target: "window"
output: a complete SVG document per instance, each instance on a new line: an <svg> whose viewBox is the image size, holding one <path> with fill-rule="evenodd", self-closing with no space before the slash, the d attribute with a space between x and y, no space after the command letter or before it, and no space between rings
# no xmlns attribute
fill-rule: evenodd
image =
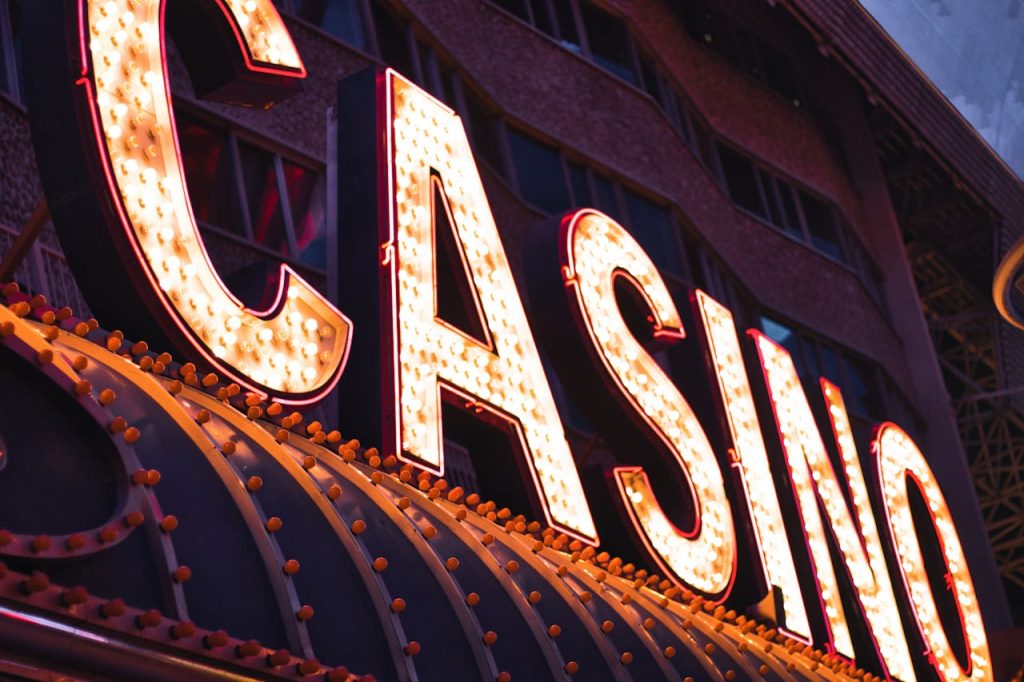
<svg viewBox="0 0 1024 682"><path fill-rule="evenodd" d="M557 150L540 143L513 129L509 129L509 140L511 157L522 197L528 202L547 213L557 213L567 209L571 204L563 172L561 156Z"/></svg>
<svg viewBox="0 0 1024 682"><path fill-rule="evenodd" d="M757 173L751 160L737 153L730 148L720 144L717 149L720 165L729 195L733 201L741 207L764 218L768 217L764 209Z"/></svg>
<svg viewBox="0 0 1024 682"><path fill-rule="evenodd" d="M631 38L626 24L623 20L604 11L589 2L580 2L580 11L591 58L599 66L630 83L636 84L638 80L631 52Z"/></svg>
<svg viewBox="0 0 1024 682"><path fill-rule="evenodd" d="M771 90L796 106L800 105L798 82L792 63L786 55L767 44L754 33L727 16L709 11L696 3L678 0L670 3L689 34L697 41L720 56L739 70L756 79Z"/></svg>
<svg viewBox="0 0 1024 682"><path fill-rule="evenodd" d="M278 2L283 10L291 12L297 16L324 29L328 33L357 48L365 50L370 49L367 38L365 5L362 0L291 0L291 2Z"/></svg>
<svg viewBox="0 0 1024 682"><path fill-rule="evenodd" d="M628 189L624 189L623 194L629 218L626 224L629 230L659 268L677 276L684 276L676 234L676 226L668 209L653 202Z"/></svg>
<svg viewBox="0 0 1024 682"><path fill-rule="evenodd" d="M833 206L801 190L799 193L800 197L800 203L810 240L817 250L828 255L837 260L844 262L846 261L839 232L836 223L836 218Z"/></svg>
<svg viewBox="0 0 1024 682"><path fill-rule="evenodd" d="M852 416L858 419L865 433L872 422L886 417L880 396L877 365L861 360L849 352L830 342L803 331L798 331L769 317L762 316L760 320L761 329L767 336L781 345L791 354L798 374L807 386L817 383L818 377L824 377L840 387L848 410Z"/></svg>
<svg viewBox="0 0 1024 682"><path fill-rule="evenodd" d="M0 89L18 101L25 101L22 74L21 13L21 0L0 0Z"/></svg>
<svg viewBox="0 0 1024 682"><path fill-rule="evenodd" d="M239 139L233 131L207 122L186 112L176 111L176 118L185 176L196 219L202 229L211 234L208 246L224 277L229 278L240 266L268 260L289 262L315 285L324 286L328 264L324 177L320 170L285 157L255 143ZM218 248L231 250L232 256L218 261Z"/></svg>

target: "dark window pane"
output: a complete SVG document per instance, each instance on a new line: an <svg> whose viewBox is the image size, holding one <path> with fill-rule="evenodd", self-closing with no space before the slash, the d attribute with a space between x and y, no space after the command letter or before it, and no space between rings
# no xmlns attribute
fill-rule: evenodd
<svg viewBox="0 0 1024 682"><path fill-rule="evenodd" d="M0 82L4 90L22 102L26 101L24 90L25 86L22 59L21 18L21 4L19 0L9 0L8 5L9 10L7 20L11 35L0 35L0 41L10 39L10 50L0 43Z"/></svg>
<svg viewBox="0 0 1024 682"><path fill-rule="evenodd" d="M624 217L620 208L616 196L614 186L611 180L595 173L593 176L594 186L596 194L595 198L596 208L613 218L620 223L624 223Z"/></svg>
<svg viewBox="0 0 1024 682"><path fill-rule="evenodd" d="M518 17L524 21L529 22L529 15L526 6L525 0L491 0L492 3L502 8Z"/></svg>
<svg viewBox="0 0 1024 682"><path fill-rule="evenodd" d="M787 57L773 48L761 43L759 47L764 80L769 87L788 100L795 103L799 103L799 93L792 67Z"/></svg>
<svg viewBox="0 0 1024 682"><path fill-rule="evenodd" d="M316 172L285 160L282 165L288 194L298 255L299 259L311 266L327 270L326 220L323 177Z"/></svg>
<svg viewBox="0 0 1024 682"><path fill-rule="evenodd" d="M845 261L841 240L835 220L835 215L830 205L800 190L800 202L812 243L816 249L838 260Z"/></svg>
<svg viewBox="0 0 1024 682"><path fill-rule="evenodd" d="M758 181L753 163L747 158L735 152L729 147L719 144L718 149L719 159L730 197L737 204L745 209L763 217L767 217L761 199Z"/></svg>
<svg viewBox="0 0 1024 682"><path fill-rule="evenodd" d="M556 213L567 209L571 204L562 169L561 158L557 150L537 142L514 130L509 129L510 151L523 199L547 213Z"/></svg>
<svg viewBox="0 0 1024 682"><path fill-rule="evenodd" d="M450 107L455 108L457 102L455 82L459 77L448 67L442 64L440 66L443 95L443 99Z"/></svg>
<svg viewBox="0 0 1024 682"><path fill-rule="evenodd" d="M464 98L469 119L469 129L474 149L478 157L487 163L494 170L504 174L504 168L501 162L500 143L498 136L496 119L487 110L484 105L472 90L464 89Z"/></svg>
<svg viewBox="0 0 1024 682"><path fill-rule="evenodd" d="M788 351L792 358L798 374L802 377L809 376L808 370L797 334L790 327L766 317L761 317L761 329L770 338Z"/></svg>
<svg viewBox="0 0 1024 682"><path fill-rule="evenodd" d="M839 363L839 358L836 352L830 347L823 345L819 345L819 350L822 364L820 374L834 383L842 387L843 381Z"/></svg>
<svg viewBox="0 0 1024 682"><path fill-rule="evenodd" d="M628 189L623 192L630 223L626 226L658 267L676 275L682 275L678 247L674 231L674 222L668 209L658 205Z"/></svg>
<svg viewBox="0 0 1024 682"><path fill-rule="evenodd" d="M775 191L774 180L769 174L762 170L758 169L758 174L767 204L769 220L775 225L780 227L784 227L784 221L782 215L782 211Z"/></svg>
<svg viewBox="0 0 1024 682"><path fill-rule="evenodd" d="M783 221L781 225L786 231L803 240L803 231L801 227L794 197L794 190L790 184L780 179L776 179L777 188L780 200Z"/></svg>
<svg viewBox="0 0 1024 682"><path fill-rule="evenodd" d="M224 229L240 235L246 234L238 207L231 169L230 153L225 135L206 126L186 116L178 115L176 125L186 180L194 215L198 221Z"/></svg>
<svg viewBox="0 0 1024 682"><path fill-rule="evenodd" d="M551 37L557 37L556 29L551 15L548 10L548 4L546 0L530 0L534 26Z"/></svg>
<svg viewBox="0 0 1024 682"><path fill-rule="evenodd" d="M413 57L410 53L410 46L404 22L377 0L372 3L373 18L376 30L379 55L386 63L410 79L415 79L415 70L413 66Z"/></svg>
<svg viewBox="0 0 1024 682"><path fill-rule="evenodd" d="M360 49L366 49L365 23L362 14L362 3L358 0L296 0L295 5L297 15L319 26L332 35L349 44Z"/></svg>
<svg viewBox="0 0 1024 682"><path fill-rule="evenodd" d="M284 223L273 156L268 152L244 143L239 143L239 152L253 232L253 237L256 242L284 255L290 254Z"/></svg>
<svg viewBox="0 0 1024 682"><path fill-rule="evenodd" d="M573 205L576 207L589 207L593 204L586 176L586 171L584 167L574 162L568 162L568 167L573 196Z"/></svg>
<svg viewBox="0 0 1024 682"><path fill-rule="evenodd" d="M642 86L646 92L652 96L656 102L663 105L663 98L661 84L657 68L649 55L643 50L638 48L638 59L643 81Z"/></svg>
<svg viewBox="0 0 1024 682"><path fill-rule="evenodd" d="M879 415L877 396L872 388L873 384L870 367L859 361L843 356L845 382L842 386L845 402L850 410L865 415L874 417Z"/></svg>
<svg viewBox="0 0 1024 682"><path fill-rule="evenodd" d="M560 42L564 47L578 53L581 51L581 44L574 14L569 0L554 0L552 4L558 24Z"/></svg>
<svg viewBox="0 0 1024 682"><path fill-rule="evenodd" d="M624 21L607 13L588 2L580 2L580 9L592 58L598 65L626 81L635 84L637 81L630 55L628 30Z"/></svg>

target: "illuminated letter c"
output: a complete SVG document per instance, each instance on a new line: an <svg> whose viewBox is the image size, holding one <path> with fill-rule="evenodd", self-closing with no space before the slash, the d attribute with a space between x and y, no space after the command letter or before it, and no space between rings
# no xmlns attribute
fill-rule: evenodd
<svg viewBox="0 0 1024 682"><path fill-rule="evenodd" d="M32 35L49 35L59 43L64 32L71 47L33 46L26 58L29 75L29 98L33 111L33 134L47 196L66 253L91 306L106 322L165 339L188 357L203 356L207 365L250 390L291 404L309 403L333 388L346 361L351 327L349 320L289 268L281 265L274 300L262 310L248 309L225 287L207 255L191 207L178 146L169 88L165 37L167 0L82 0L66 3L26 3L26 23L34 25ZM187 64L194 67L199 54L203 68L190 68L198 91L233 103L266 108L296 88L306 71L272 0L173 0L173 9L188 25L180 47Z"/></svg>

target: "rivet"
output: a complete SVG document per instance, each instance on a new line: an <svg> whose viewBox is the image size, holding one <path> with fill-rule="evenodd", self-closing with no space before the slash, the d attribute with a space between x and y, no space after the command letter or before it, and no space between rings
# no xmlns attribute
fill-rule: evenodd
<svg viewBox="0 0 1024 682"><path fill-rule="evenodd" d="M531 591L527 597L529 603L534 604L538 604L542 599L542 594L538 591Z"/></svg>
<svg viewBox="0 0 1024 682"><path fill-rule="evenodd" d="M223 455L228 456L234 455L237 449L237 445L235 441L228 440L224 442L221 446L221 451Z"/></svg>
<svg viewBox="0 0 1024 682"><path fill-rule="evenodd" d="M663 650L663 655L667 658L672 658L677 654L675 647L668 645Z"/></svg>
<svg viewBox="0 0 1024 682"><path fill-rule="evenodd" d="M92 390L92 385L90 381L83 379L82 380L76 381L73 388L75 395L81 396L88 395Z"/></svg>
<svg viewBox="0 0 1024 682"><path fill-rule="evenodd" d="M454 556L448 558L445 563L446 569L449 571L454 571L458 569L460 565L459 560Z"/></svg>
<svg viewBox="0 0 1024 682"><path fill-rule="evenodd" d="M422 533L423 537L429 540L435 537L437 532L435 526L427 526L422 529Z"/></svg>
<svg viewBox="0 0 1024 682"><path fill-rule="evenodd" d="M398 500L397 506L402 510L405 510L409 508L411 503L408 497L403 497Z"/></svg>
<svg viewBox="0 0 1024 682"><path fill-rule="evenodd" d="M241 644L236 647L236 655L240 658L246 658L254 656L258 654L262 651L262 647L258 641L254 640L250 640Z"/></svg>
<svg viewBox="0 0 1024 682"><path fill-rule="evenodd" d="M581 602L585 603L589 602L593 595L588 591L584 591L579 594L579 598Z"/></svg>
<svg viewBox="0 0 1024 682"><path fill-rule="evenodd" d="M283 428L277 430L275 434L275 440L280 443L287 442L289 437L289 431Z"/></svg>
<svg viewBox="0 0 1024 682"><path fill-rule="evenodd" d="M511 674L507 671L503 671L498 674L496 678L496 682L511 682L512 678Z"/></svg>
<svg viewBox="0 0 1024 682"><path fill-rule="evenodd" d="M642 624L645 630L652 630L655 626L655 622L653 618L648 617L643 620Z"/></svg>
<svg viewBox="0 0 1024 682"><path fill-rule="evenodd" d="M172 574L173 580L178 583L183 583L189 580L192 574L191 569L187 566L182 565L175 569Z"/></svg>
<svg viewBox="0 0 1024 682"><path fill-rule="evenodd" d="M128 427L127 421L122 417L115 417L108 425L108 430L113 434L120 433L127 429Z"/></svg>
<svg viewBox="0 0 1024 682"><path fill-rule="evenodd" d="M194 623L187 621L174 624L170 629L170 634L173 639L183 639L191 637L195 634L196 630Z"/></svg>
<svg viewBox="0 0 1024 682"><path fill-rule="evenodd" d="M296 613L296 618L300 621L307 621L311 619L314 615L314 609L309 605L303 605Z"/></svg>
<svg viewBox="0 0 1024 682"><path fill-rule="evenodd" d="M758 671L761 675L765 675L768 674L769 670L770 670L768 665L766 664L761 664L758 669Z"/></svg>
<svg viewBox="0 0 1024 682"><path fill-rule="evenodd" d="M107 527L102 529L98 533L98 538L100 542L109 543L117 539L118 533L116 529L112 527Z"/></svg>
<svg viewBox="0 0 1024 682"><path fill-rule="evenodd" d="M561 630L560 626L556 624L552 624L548 629L548 633L549 637L553 638L557 638L561 634Z"/></svg>
<svg viewBox="0 0 1024 682"><path fill-rule="evenodd" d="M352 533L358 535L363 533L366 529L366 523L361 519L356 519L351 525L351 529Z"/></svg>
<svg viewBox="0 0 1024 682"><path fill-rule="evenodd" d="M569 570L567 566L561 564L556 570L556 574L560 577L565 577L568 573Z"/></svg>
<svg viewBox="0 0 1024 682"><path fill-rule="evenodd" d="M306 676L313 675L320 671L320 662L314 658L306 659L299 663L297 667L297 672L301 675Z"/></svg>
<svg viewBox="0 0 1024 682"><path fill-rule="evenodd" d="M15 328L13 322L9 321L5 321L0 324L0 337L7 338L15 333Z"/></svg>
<svg viewBox="0 0 1024 682"><path fill-rule="evenodd" d="M68 550L73 551L77 551L85 547L87 543L86 537L80 533L70 535L66 540L65 544Z"/></svg>
<svg viewBox="0 0 1024 682"><path fill-rule="evenodd" d="M327 490L327 494L328 498L332 500L336 500L340 497L342 493L342 489L340 485L336 484L332 484Z"/></svg>
<svg viewBox="0 0 1024 682"><path fill-rule="evenodd" d="M119 598L115 598L101 605L100 610L102 617L107 618L117 617L123 615L126 610L126 606L124 600Z"/></svg>
<svg viewBox="0 0 1024 682"><path fill-rule="evenodd" d="M482 638L483 643L488 646L492 645L497 642L498 636L494 631L487 631Z"/></svg>
<svg viewBox="0 0 1024 682"><path fill-rule="evenodd" d="M316 464L316 459L313 455L308 455L303 458L302 463L302 467L307 470L314 468Z"/></svg>
<svg viewBox="0 0 1024 682"><path fill-rule="evenodd" d="M263 484L261 477L255 475L248 478L246 485L247 489L251 492L255 492L261 489Z"/></svg>
<svg viewBox="0 0 1024 682"><path fill-rule="evenodd" d="M163 532L168 533L174 531L178 526L178 520L176 516L172 515L167 515L160 521L160 528Z"/></svg>
<svg viewBox="0 0 1024 682"><path fill-rule="evenodd" d="M297 573L300 568L300 564L297 560L293 559L289 559L284 563L283 568L283 572L287 575L293 575Z"/></svg>
<svg viewBox="0 0 1024 682"><path fill-rule="evenodd" d="M705 645L704 649L707 654L711 654L714 653L715 649L715 645L714 644L709 642L709 643Z"/></svg>
<svg viewBox="0 0 1024 682"><path fill-rule="evenodd" d="M291 655L289 651L285 649L280 649L267 655L266 662L269 667L279 667L287 664L291 659Z"/></svg>
<svg viewBox="0 0 1024 682"><path fill-rule="evenodd" d="M54 356L52 349L43 349L38 351L36 355L36 360L38 364L43 366L51 364L53 362Z"/></svg>
<svg viewBox="0 0 1024 682"><path fill-rule="evenodd" d="M505 564L505 568L508 573L511 574L517 571L520 567L518 562L514 560L510 560Z"/></svg>
<svg viewBox="0 0 1024 682"><path fill-rule="evenodd" d="M343 666L335 668L327 672L325 676L326 682L348 682L351 676L347 668Z"/></svg>
<svg viewBox="0 0 1024 682"><path fill-rule="evenodd" d="M207 373L203 378L201 383L204 387L208 388L214 385L218 382L218 376L214 373Z"/></svg>
<svg viewBox="0 0 1024 682"><path fill-rule="evenodd" d="M137 626L141 629L156 627L162 622L162 616L158 610L150 609L139 615L135 618Z"/></svg>
<svg viewBox="0 0 1024 682"><path fill-rule="evenodd" d="M403 611L406 607L406 603L404 599L400 598L396 598L392 600L390 607L392 612L399 613Z"/></svg>
<svg viewBox="0 0 1024 682"><path fill-rule="evenodd" d="M282 520L276 516L271 516L267 521L265 525L267 531L271 533L277 532L282 528L283 524Z"/></svg>
<svg viewBox="0 0 1024 682"><path fill-rule="evenodd" d="M612 632L614 628L614 623L609 620L604 620L601 625L601 630L607 634Z"/></svg>
<svg viewBox="0 0 1024 682"><path fill-rule="evenodd" d="M127 514L124 518L124 522L127 527L132 528L140 526L144 522L145 518L144 514L140 511L135 511Z"/></svg>
<svg viewBox="0 0 1024 682"><path fill-rule="evenodd" d="M197 413L195 417L195 421L199 424L204 424L210 421L211 416L208 410L202 409Z"/></svg>
<svg viewBox="0 0 1024 682"><path fill-rule="evenodd" d="M88 599L88 594L86 590L83 586L78 586L65 590L61 595L61 599L65 606L69 607L84 604Z"/></svg>
<svg viewBox="0 0 1024 682"><path fill-rule="evenodd" d="M577 673L579 669L579 664L574 661L569 661L564 667L564 671L569 675L573 675Z"/></svg>
<svg viewBox="0 0 1024 682"><path fill-rule="evenodd" d="M141 436L141 433L138 428L134 427L128 427L123 433L123 437L126 443L131 444L137 442Z"/></svg>
<svg viewBox="0 0 1024 682"><path fill-rule="evenodd" d="M384 476L382 472L378 471L371 472L370 478L371 482L375 485L380 485L383 481Z"/></svg>
<svg viewBox="0 0 1024 682"><path fill-rule="evenodd" d="M262 416L263 412L262 408L258 406L249 406L246 413L249 419L254 420L258 419Z"/></svg>
<svg viewBox="0 0 1024 682"><path fill-rule="evenodd" d="M480 601L480 597L476 592L471 592L466 596L465 601L468 606L473 607L477 605Z"/></svg>
<svg viewBox="0 0 1024 682"><path fill-rule="evenodd" d="M170 395L176 395L180 393L183 389L183 385L181 381L177 380L173 380L167 385L166 389Z"/></svg>
<svg viewBox="0 0 1024 682"><path fill-rule="evenodd" d="M493 543L495 539L493 535L488 533L481 537L481 542L484 546L488 546Z"/></svg>
<svg viewBox="0 0 1024 682"><path fill-rule="evenodd" d="M415 641L411 641L404 648L405 653L410 656L415 656L420 653L421 647L419 643Z"/></svg>
<svg viewBox="0 0 1024 682"><path fill-rule="evenodd" d="M39 571L33 571L28 578L21 582L22 592L29 595L40 592L48 588L50 583L48 576Z"/></svg>
<svg viewBox="0 0 1024 682"><path fill-rule="evenodd" d="M267 408L267 414L271 416L276 416L280 414L283 410L283 406L279 403L271 403Z"/></svg>
<svg viewBox="0 0 1024 682"><path fill-rule="evenodd" d="M373 569L377 572L382 572L387 569L388 565L387 559L383 557L377 557L372 564Z"/></svg>
<svg viewBox="0 0 1024 682"><path fill-rule="evenodd" d="M30 545L33 552L42 552L50 549L52 543L50 538L45 535L38 535L31 541Z"/></svg>
<svg viewBox="0 0 1024 682"><path fill-rule="evenodd" d="M204 636L203 641L204 647L208 649L215 649L225 646L229 641L229 637L224 630L217 630Z"/></svg>
<svg viewBox="0 0 1024 682"><path fill-rule="evenodd" d="M98 400L101 405L106 406L114 402L116 398L116 395L114 391L108 388L102 390L98 396Z"/></svg>
<svg viewBox="0 0 1024 682"><path fill-rule="evenodd" d="M629 665L633 660L633 656L631 652L626 651L622 653L619 660L624 665Z"/></svg>

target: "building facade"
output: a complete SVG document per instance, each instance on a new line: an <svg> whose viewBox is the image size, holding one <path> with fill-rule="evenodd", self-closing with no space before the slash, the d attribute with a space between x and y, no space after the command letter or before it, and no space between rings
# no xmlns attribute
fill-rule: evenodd
<svg viewBox="0 0 1024 682"><path fill-rule="evenodd" d="M1024 428L1014 382L1024 347L1017 333L999 322L989 295L995 258L1012 243L1022 228L1024 193L1018 181L855 4L809 0L606 0L281 0L277 4L308 72L301 92L266 111L199 99L171 35L170 79L179 145L192 209L213 265L237 297L259 309L268 273L284 262L343 311L353 302L340 274L349 237L365 227L350 220L349 179L374 170L346 165L345 81L369 67L390 67L452 109L464 124L517 287L536 328L538 300L527 296L534 242L544 223L575 209L593 207L620 223L647 252L679 308L689 308L691 292L698 288L731 309L738 330L755 329L787 350L809 395L821 376L841 389L862 460L879 421L894 420L918 443L944 493L972 575L997 671L1013 674L1012 627L1024 619L1020 446ZM45 223L46 209L33 143L24 53L40 38L25 30L22 0L0 0L0 248L11 255L26 224ZM444 407L446 486L473 491L515 512L531 511L530 494L510 482L517 469L497 466L494 459L515 460L507 434L474 420L472 408ZM627 427L609 433L545 342L539 350L580 475L588 487L612 467L638 463L619 443L634 436ZM6 274L28 295L37 294L87 320L96 302L82 295L52 225L47 223ZM504 675L510 651L474 654L479 660L417 658L422 664L383 663L369 654L350 664L293 635L331 664L377 675L426 679L447 664L453 679L476 679L475 666ZM688 341L653 353L658 364L686 395L710 395L699 351ZM448 254L437 279L439 315L472 334L474 323L451 247L437 247ZM295 649L288 625L252 627L231 607L202 621L194 594L188 602L197 625ZM344 393L356 390L344 377L339 388L306 416L371 445L373 429L352 421ZM794 672L783 659L756 665L714 661L703 672L780 679ZM122 593L88 572L65 571L66 579L108 599ZM608 535L604 546L651 572L627 538ZM626 322L640 331L647 309L619 291ZM11 656L6 673L34 678L39 660ZM549 669L574 674L588 663L544 655ZM709 430L717 420L712 400L693 399L695 411ZM94 670L129 670L139 662L129 653ZM270 676L285 669L268 665L233 673ZM682 673L658 660L648 664L666 678ZM324 605L345 597L315 588ZM18 571L32 569L31 556L10 562ZM875 662L856 661L871 674L885 675ZM87 676L88 666L78 661L65 672ZM377 614L382 606L369 602L351 608ZM511 547L502 561L525 563ZM342 475L341 488L367 488ZM628 667L621 645L609 655ZM794 664L807 679L819 668ZM915 664L920 677L935 674L926 664ZM839 662L834 675L856 674ZM160 674L174 678L173 661ZM302 674L300 661L287 674Z"/></svg>

